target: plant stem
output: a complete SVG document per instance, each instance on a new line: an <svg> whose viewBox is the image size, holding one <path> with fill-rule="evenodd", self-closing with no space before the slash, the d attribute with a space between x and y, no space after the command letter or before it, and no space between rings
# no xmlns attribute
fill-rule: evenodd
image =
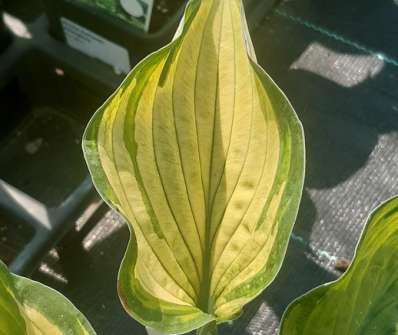
<svg viewBox="0 0 398 335"><path fill-rule="evenodd" d="M197 335L218 335L218 332L217 325L216 321L212 321L212 322L197 330Z"/></svg>

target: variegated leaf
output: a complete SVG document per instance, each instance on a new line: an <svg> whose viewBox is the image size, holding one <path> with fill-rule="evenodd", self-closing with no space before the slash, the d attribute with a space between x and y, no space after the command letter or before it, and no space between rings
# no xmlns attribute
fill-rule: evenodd
<svg viewBox="0 0 398 335"><path fill-rule="evenodd" d="M11 274L5 265L0 260L0 335L95 335L94 331L83 315L66 298L56 291L37 282Z"/></svg>
<svg viewBox="0 0 398 335"><path fill-rule="evenodd" d="M219 323L236 317L243 306L270 284L280 267L296 215L303 185L304 163L304 145L301 125L286 97L257 63L247 28L241 0L190 0L175 39L171 43L148 57L136 66L121 86L96 113L88 125L83 142L85 157L97 189L104 199L127 219L131 233L131 239L119 273L119 294L126 310L141 323L165 333L183 333L215 322Z"/></svg>

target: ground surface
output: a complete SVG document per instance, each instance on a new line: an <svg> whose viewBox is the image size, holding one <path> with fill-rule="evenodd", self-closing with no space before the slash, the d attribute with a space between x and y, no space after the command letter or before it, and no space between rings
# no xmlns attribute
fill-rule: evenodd
<svg viewBox="0 0 398 335"><path fill-rule="evenodd" d="M345 1L292 0L280 6L277 11L264 19L253 36L260 63L286 93L292 102L305 128L307 148L307 170L306 185L299 216L280 275L266 292L246 308L244 315L234 324L223 327L221 334L252 335L269 335L276 334L283 311L291 300L319 284L335 279L340 273L333 268L338 257L351 258L365 220L371 209L398 192L398 48L398 2L391 0L379 1L361 0ZM84 248L71 247L65 261L59 261L53 252L47 263L57 273L52 277L42 271L35 273L35 278L46 282L61 290L86 314L100 335L145 335L143 328L125 314L120 305L115 286L118 267L128 239L128 228L112 213L108 213L84 241Z"/></svg>

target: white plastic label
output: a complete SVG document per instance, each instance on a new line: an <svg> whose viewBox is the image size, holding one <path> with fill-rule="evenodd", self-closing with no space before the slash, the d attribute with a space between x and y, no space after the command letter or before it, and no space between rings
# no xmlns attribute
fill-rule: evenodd
<svg viewBox="0 0 398 335"><path fill-rule="evenodd" d="M62 17L61 22L65 36L68 45L94 58L96 58L112 66L116 73L123 73L127 74L131 68L128 51L124 48L85 28L66 18Z"/></svg>
<svg viewBox="0 0 398 335"><path fill-rule="evenodd" d="M120 4L121 6L127 14L131 15L134 19L138 21L139 26L141 26L147 33L149 29L152 12L153 10L154 0L120 0Z"/></svg>

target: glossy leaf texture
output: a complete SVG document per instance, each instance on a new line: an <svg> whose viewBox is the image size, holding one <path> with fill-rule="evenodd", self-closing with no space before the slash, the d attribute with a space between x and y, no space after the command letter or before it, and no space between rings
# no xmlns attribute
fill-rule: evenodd
<svg viewBox="0 0 398 335"><path fill-rule="evenodd" d="M398 335L398 196L381 205L371 214L358 245L354 259L348 270L339 280L319 287L300 297L289 306L284 315L280 332L280 335Z"/></svg>
<svg viewBox="0 0 398 335"><path fill-rule="evenodd" d="M288 100L256 61L240 0L191 0L187 6L184 18L173 41L138 64L120 87L96 113L87 127L83 141L83 150L96 187L104 199L125 217L129 224L131 237L119 274L119 294L126 310L136 319L147 326L165 333L184 333L215 321L219 323L236 317L244 305L260 293L273 279L280 268L301 198L304 170L304 144L302 127Z"/></svg>
<svg viewBox="0 0 398 335"><path fill-rule="evenodd" d="M95 335L94 331L83 315L66 298L56 291L37 282L11 274L5 265L0 260L0 335L11 335Z"/></svg>

